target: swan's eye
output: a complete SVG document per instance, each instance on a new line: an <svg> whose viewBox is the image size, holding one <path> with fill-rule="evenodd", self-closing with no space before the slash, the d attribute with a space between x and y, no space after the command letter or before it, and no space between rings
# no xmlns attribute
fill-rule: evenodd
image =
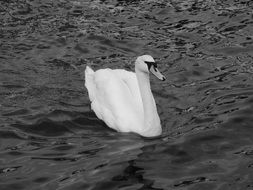
<svg viewBox="0 0 253 190"><path fill-rule="evenodd" d="M157 65L157 63L153 62L145 61L146 65L147 64L149 71L152 65L153 65L153 66L156 71Z"/></svg>

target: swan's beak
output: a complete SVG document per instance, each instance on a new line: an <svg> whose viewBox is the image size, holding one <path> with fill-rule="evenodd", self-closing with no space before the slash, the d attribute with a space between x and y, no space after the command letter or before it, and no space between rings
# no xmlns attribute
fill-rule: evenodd
<svg viewBox="0 0 253 190"><path fill-rule="evenodd" d="M167 80L166 79L160 72L157 67L156 67L153 65L151 65L150 70L151 73L153 74L159 79L163 81Z"/></svg>

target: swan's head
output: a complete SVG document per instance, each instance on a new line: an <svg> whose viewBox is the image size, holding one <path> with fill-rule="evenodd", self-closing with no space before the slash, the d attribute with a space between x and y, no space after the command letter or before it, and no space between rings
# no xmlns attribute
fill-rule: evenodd
<svg viewBox="0 0 253 190"><path fill-rule="evenodd" d="M148 55L144 55L137 57L135 64L135 69L137 69L139 71L149 74L150 71L153 74L159 79L163 81L167 79L160 73L160 72L157 67L157 63L154 60L152 56Z"/></svg>

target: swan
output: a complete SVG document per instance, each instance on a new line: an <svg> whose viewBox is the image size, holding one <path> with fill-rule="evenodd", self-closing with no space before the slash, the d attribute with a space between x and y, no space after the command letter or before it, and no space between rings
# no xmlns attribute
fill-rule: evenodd
<svg viewBox="0 0 253 190"><path fill-rule="evenodd" d="M98 70L94 72L89 66L86 66L85 73L85 85L88 91L88 95L91 102L91 108L95 113L97 117L105 122L107 126L119 132L133 132L145 137L152 137L161 135L162 131L159 115L158 115L155 101L151 91L150 85L149 74L150 72L163 82L166 78L158 71L157 65L152 56L148 55L138 56L135 62L135 73L121 69L117 69L113 70L108 68Z"/></svg>

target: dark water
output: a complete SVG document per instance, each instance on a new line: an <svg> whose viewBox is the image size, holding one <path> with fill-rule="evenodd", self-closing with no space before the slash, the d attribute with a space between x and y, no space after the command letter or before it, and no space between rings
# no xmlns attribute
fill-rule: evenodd
<svg viewBox="0 0 253 190"><path fill-rule="evenodd" d="M123 190L148 189L230 190L253 189L253 11L253 0L164 0L160 1L148 0L132 1L114 0L110 1L54 0L1 0L0 5L0 159L0 190L19 189L64 190L95 189L110 190L119 189ZM115 133L99 121L90 109L86 90L84 86L83 75L84 66L89 63L95 69L108 67L113 68L133 69L133 61L138 54L152 54L161 63L159 67L168 80L163 83L152 78L152 87L163 126L163 134L161 138L153 139L146 139L134 134Z"/></svg>

